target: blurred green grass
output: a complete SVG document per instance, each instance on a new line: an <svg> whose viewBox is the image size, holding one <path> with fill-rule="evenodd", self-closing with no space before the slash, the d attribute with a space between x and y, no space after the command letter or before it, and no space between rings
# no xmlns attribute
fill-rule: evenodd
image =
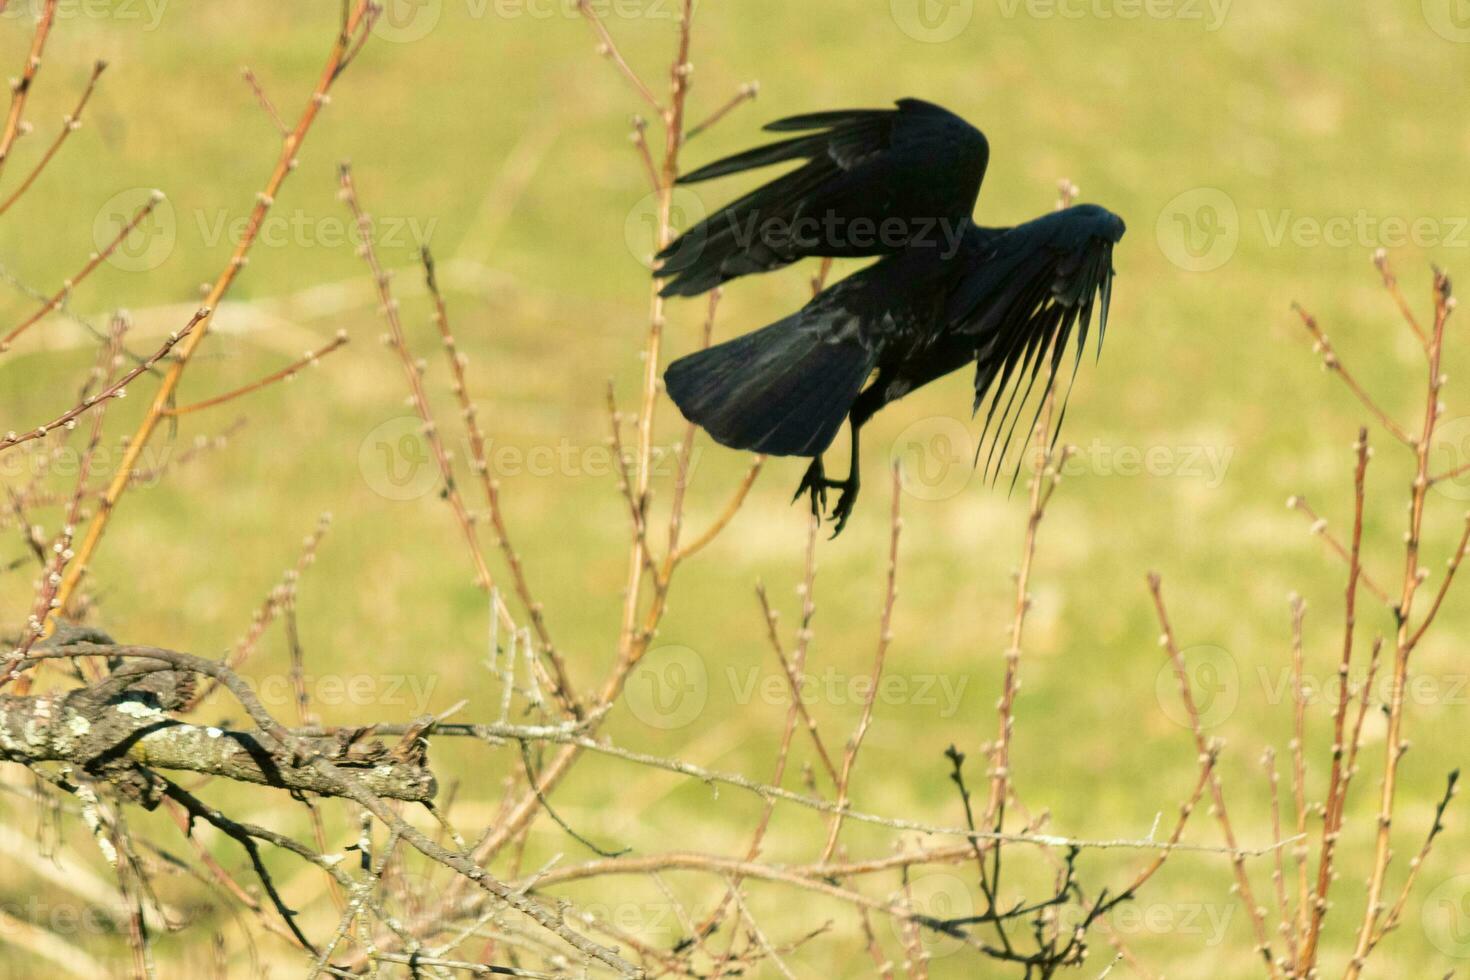
<svg viewBox="0 0 1470 980"><path fill-rule="evenodd" d="M1155 692L1162 662L1143 574L1162 571L1182 643L1222 646L1238 665L1239 703L1219 725L1232 812L1246 841L1269 839L1262 747L1286 751L1291 711L1278 686L1287 662L1288 592L1307 597L1310 672L1329 679L1336 663L1343 572L1282 501L1302 492L1341 529L1350 511L1350 443L1364 413L1319 369L1288 303L1312 308L1363 382L1404 419L1421 404L1421 357L1375 279L1372 235L1339 246L1273 242L1272 228L1285 219L1430 218L1447 236L1470 209L1462 190L1470 130L1447 106L1470 51L1432 32L1418 4L1234 3L1217 31L1188 19L1035 16L997 0L977 0L969 27L946 44L915 41L881 3L850 10L756 0L702 3L693 54L695 120L755 77L762 95L686 150L692 164L751 142L757 122L795 112L921 95L951 107L986 129L994 155L977 214L987 223L1013 223L1050 208L1060 176L1127 219L1107 352L1078 379L1065 435L1093 462L1064 485L1041 532L1013 766L1022 795L1062 832L1091 837L1140 836L1193 785L1195 753ZM638 98L597 54L587 26L555 5L449 3L421 40L374 39L339 85L274 211L309 229L257 247L233 294L243 329L214 336L185 382L185 402L248 382L345 328L355 343L297 381L179 425L172 452L247 416L231 445L126 498L92 570L103 623L119 638L214 653L231 645L323 510L336 522L302 588L299 619L310 672L368 680L369 698L320 698L329 721L364 722L472 701L466 715L492 714L498 692L484 668L487 615L448 512L432 496L397 502L375 492L358 457L377 425L407 413L398 365L375 341L382 329L351 247L319 240L346 216L335 196L335 163L350 157L369 211L430 230L441 265L484 269L449 277L451 313L495 445L531 454L569 446L575 470L536 476L508 463L501 474L511 530L577 682L590 688L614 659L627 515L610 476L593 473L607 428L604 383L633 404L648 277L627 236L647 187L625 133ZM84 262L100 208L127 188L164 188L177 221L167 261L145 274L104 266L70 300L80 313L135 309L144 335L173 324L156 308L193 302L232 244L210 230L245 213L278 151L270 124L237 74L248 63L289 119L309 91L336 26L336 3L267 7L174 0L158 18L72 14L58 21L28 115L37 124L6 169L18 181L98 56L111 62L85 123L38 185L0 224L0 266L48 292ZM858 769L857 807L954 824L960 817L941 754L951 742L974 753L991 734L1025 500L975 480L946 500L907 497L891 670L915 695L883 700ZM708 705L688 726L659 730L621 708L608 729L620 742L724 769L767 773L786 709L740 693L752 670L774 676L752 587L761 580L794 622L804 509L787 505L802 464L771 461L731 531L680 574L656 647L690 647L708 672ZM867 672L876 637L887 529L883 464L918 419L968 419L969 377L960 374L906 399L873 424L862 505L843 538L820 546L813 667L847 679ZM602 762L583 766L555 795L559 812L586 834L643 850L678 844L728 853L744 850L758 802ZM1140 902L1160 915L1124 934L1149 969L1174 975L1251 975L1251 938L1219 860L1177 855ZM1447 769L1463 764L1465 602L1451 600L1417 665L1445 694L1413 709L1397 851L1416 848ZM66 405L91 351L44 349L69 328L53 317L3 363L7 417L28 424ZM1191 273L1170 261L1169 202L1199 187L1221 189L1237 209L1238 246L1217 270ZM1408 456L1379 437L1366 543L1379 579L1396 580ZM1334 965L1355 922L1379 759L1371 742L1344 844L1343 884L1329 930ZM511 754L435 746L459 790L461 826L489 820ZM805 269L729 289L716 330L722 337L767 322L804 298ZM406 233L385 248L445 423L453 414ZM674 28L667 2L609 22L628 59L661 91ZM697 531L721 509L747 461L701 439L686 527ZM1416 898L1377 967L1406 975L1438 975L1456 964L1428 940ZM850 914L812 907L814 920L831 915L839 937L791 958L804 971L866 975ZM1424 312L1430 261L1461 272L1470 233L1452 242L1393 250L1406 290ZM769 860L808 861L820 850L821 822L783 810L765 849ZM1418 896L1465 865L1465 835L1454 820ZM704 304L674 303L666 336L673 354L696 344ZM858 718L856 699L821 695L814 706L834 746ZM258 793L211 791L297 832L305 817ZM1432 555L1447 552L1464 509L1463 495L1435 499ZM1083 864L1088 888L1116 885L1138 860L1110 852ZM257 680L280 679L288 660L277 627L250 665ZM1163 451L1160 475L1121 475L1102 453ZM526 867L578 847L548 824L534 833ZM1197 909L1234 910L1222 942L1182 921ZM18 66L30 30L6 15L0 63ZM1319 707L1311 726L1314 788L1323 782L1328 713ZM852 855L884 854L892 835L851 826ZM1222 481L1188 471L1195 449L1230 455ZM953 712L916 694L926 678L961 686ZM22 621L31 592L10 572L5 621ZM793 897L752 885L755 909L791 911ZM971 959L937 955L935 976L975 976ZM1452 391L1468 360L1463 345L1450 355L1451 419L1466 410ZM575 896L640 906L634 884ZM307 290L340 282L346 299L315 307ZM205 962L184 935L165 946L180 963ZM0 976L29 976L37 964L6 955ZM1219 831L1200 813L1188 838L1213 844ZM33 307L9 291L0 300L12 322ZM657 441L671 446L680 432L666 408ZM1364 626L1390 630L1388 613L1373 609Z"/></svg>

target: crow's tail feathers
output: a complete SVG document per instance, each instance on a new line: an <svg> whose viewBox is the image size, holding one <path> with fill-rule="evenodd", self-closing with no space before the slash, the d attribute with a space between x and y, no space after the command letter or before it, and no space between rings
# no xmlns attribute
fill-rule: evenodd
<svg viewBox="0 0 1470 980"><path fill-rule="evenodd" d="M672 362L664 374L667 392L687 419L705 429L717 442L732 448L774 455L815 456L824 451L834 438L872 368L875 357L857 342L836 342L798 313L761 329Z"/></svg>

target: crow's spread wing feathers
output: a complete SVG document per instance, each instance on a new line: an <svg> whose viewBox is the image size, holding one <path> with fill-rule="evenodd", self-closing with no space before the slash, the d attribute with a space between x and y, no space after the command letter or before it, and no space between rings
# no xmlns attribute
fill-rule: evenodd
<svg viewBox="0 0 1470 980"><path fill-rule="evenodd" d="M804 133L708 164L680 178L679 184L689 184L781 163L800 161L801 165L709 215L661 251L658 275L666 279L664 295L696 295L737 276L770 270L809 256L852 257L884 254L902 246L878 234L884 222L904 222L906 229L940 235L940 221L957 226L969 219L988 160L988 143L979 131L943 108L915 99L903 99L895 109L825 112L792 117L767 125L768 131Z"/></svg>
<svg viewBox="0 0 1470 980"><path fill-rule="evenodd" d="M1077 336L1073 378L1088 336L1094 307L1098 307L1098 351L1105 333L1111 296L1113 246L1124 234L1123 220L1096 205L1080 205L1050 214L989 238L972 258L972 265L951 295L948 322L976 337L975 411L989 398L981 442L996 424L985 470L997 475L1025 407L1044 369L1045 377L1032 425L1056 382L1073 331ZM1055 439L1065 415L1069 384L1056 421Z"/></svg>
<svg viewBox="0 0 1470 980"><path fill-rule="evenodd" d="M765 131L798 131L821 129L825 132L791 138L742 152L714 162L680 177L678 183L689 184L798 159L806 160L811 170L820 170L828 177L853 169L865 160L890 148L897 111L893 110L855 110L793 117L768 124Z"/></svg>

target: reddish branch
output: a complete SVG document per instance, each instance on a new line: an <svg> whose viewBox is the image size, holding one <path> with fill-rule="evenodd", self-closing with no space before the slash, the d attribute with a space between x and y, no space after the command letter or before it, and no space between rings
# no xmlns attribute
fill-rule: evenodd
<svg viewBox="0 0 1470 980"><path fill-rule="evenodd" d="M194 336L197 328L210 314L209 307L201 307L181 330L170 335L159 349L116 381L96 394L87 396L81 402L52 419L24 433L9 432L0 438L0 452L39 438L60 427L65 427L87 411L109 400L125 397L127 385L160 362L180 343ZM123 472L124 479L129 475Z"/></svg>
<svg viewBox="0 0 1470 980"><path fill-rule="evenodd" d="M1373 863L1368 882L1366 907L1345 979L1356 980L1375 941L1385 909L1383 902L1387 868L1391 859L1391 832L1400 763L1407 748L1402 736L1409 660L1423 632L1412 625L1413 607L1420 587L1427 574L1420 562L1424 518L1431 478L1429 458L1442 409L1440 397L1444 380L1442 361L1445 328L1452 306L1449 301L1449 283L1444 274L1436 271L1434 283L1434 320L1431 330L1423 336L1428 365L1425 405L1418 438L1414 442L1416 464L1411 489L1409 523L1405 538L1405 559L1403 581L1396 615L1398 624L1394 644L1384 761ZM1437 603L1424 618L1423 625L1426 629L1439 610Z"/></svg>
<svg viewBox="0 0 1470 980"><path fill-rule="evenodd" d="M42 60L42 55L54 21L58 6L58 0L46 0L44 8L38 18L31 45L22 72L11 83L11 103L3 128L0 132L0 171L4 167L16 139L23 131L23 116L26 102Z"/></svg>
<svg viewBox="0 0 1470 980"><path fill-rule="evenodd" d="M409 350L397 300L392 294L389 275L382 265L375 248L372 221L360 204L349 166L344 163L339 168L340 195L350 211L358 228L360 239L359 252L369 267L390 332L385 339L398 358L409 389L411 402L421 422L421 432L433 456L443 484L440 495L450 506L470 554L476 577L475 584L491 598L492 614L513 634L518 628L500 594L485 559L473 518L464 502L455 477L450 454L432 411L422 377L422 369ZM578 716L580 709L563 668L560 676L547 675L559 704L569 715ZM558 656L549 660L556 667L562 666ZM537 660L538 668L547 673L546 663Z"/></svg>
<svg viewBox="0 0 1470 980"><path fill-rule="evenodd" d="M37 310L0 339L0 354L8 351L15 340L23 333L46 316L63 305L74 288L83 281L111 255L153 211L164 199L162 192L154 191L145 205L139 209L108 244L99 251L92 254L79 272L68 280Z"/></svg>
<svg viewBox="0 0 1470 980"><path fill-rule="evenodd" d="M452 378L451 388L458 400L469 443L471 468L478 477L486 500L497 544L510 571L514 589L531 621L541 647L541 653L550 667L554 690L562 703L576 718L582 715L564 659L552 640L541 603L534 598L529 586L521 557L511 542L501 504L499 482L491 473L487 457L487 443L480 425L478 409L470 396L466 371L467 358L459 350L449 322L447 307L437 282L433 257L426 246L421 253L427 288L433 301L434 319L450 366Z"/></svg>
<svg viewBox="0 0 1470 980"><path fill-rule="evenodd" d="M369 0L352 0L344 5L340 30L315 87L290 134L285 139L276 162L251 211L244 233L204 299L205 310L216 310L243 269L267 215L288 175L295 170L298 154L305 139L329 99L330 90L366 38L379 9ZM93 519L58 592L61 608L65 608L87 569L123 493L130 487L130 475L173 402L180 380L207 333L212 315L207 312L180 348L178 358L166 372L141 423L129 439L114 477L104 493L101 509Z"/></svg>
<svg viewBox="0 0 1470 980"><path fill-rule="evenodd" d="M256 381L216 396L183 406L167 409L167 415L178 416L215 407L253 393L278 382L293 380L303 368L314 367L325 357L345 346L350 341L345 331L339 331L333 341L314 351L309 351L298 360Z"/></svg>
<svg viewBox="0 0 1470 980"><path fill-rule="evenodd" d="M1333 863L1336 846L1343 822L1343 809L1346 801L1344 771L1346 724L1349 700L1349 680L1357 623L1356 602L1361 573L1361 549L1363 536L1366 474L1370 455L1367 430L1361 428L1355 446L1357 461L1354 477L1354 519L1349 562L1349 574L1345 594L1345 623L1342 653L1337 672L1338 697L1333 716L1334 736L1331 751L1332 762L1324 815L1316 887L1306 914L1309 922L1299 959L1294 959L1300 969L1309 969L1314 965L1322 924L1328 909L1328 893L1334 874ZM1297 691L1298 700L1304 699L1304 692Z"/></svg>
<svg viewBox="0 0 1470 980"><path fill-rule="evenodd" d="M886 654L892 639L892 618L897 596L896 585L899 541L902 524L899 507L901 488L898 468L892 470L892 486L891 525L885 597L883 602L877 649L858 724L846 746L837 783L837 813L830 823L827 841L822 853L822 862L830 860L836 848L841 829L843 812L848 804L852 773L864 739L871 723L874 705L882 677Z"/></svg>
<svg viewBox="0 0 1470 980"><path fill-rule="evenodd" d="M1241 850L1229 815L1217 770L1211 765L1209 783L1216 818L1222 829L1241 899L1245 904L1256 935L1257 950L1271 978L1282 974L1272 954L1262 908L1257 902L1245 867L1244 854ZM1189 718L1196 748L1202 765L1215 756L1215 750L1205 738L1184 658L1177 644L1164 601L1160 575L1150 573L1148 580L1162 634L1161 643L1171 660L1183 703Z"/></svg>
<svg viewBox="0 0 1470 980"><path fill-rule="evenodd" d="M0 215L4 214L33 184L73 132L80 128L82 114L94 90L98 80L107 66L106 61L97 60L80 97L73 111L63 118L62 126L56 137L30 172L13 192L0 203Z"/></svg>

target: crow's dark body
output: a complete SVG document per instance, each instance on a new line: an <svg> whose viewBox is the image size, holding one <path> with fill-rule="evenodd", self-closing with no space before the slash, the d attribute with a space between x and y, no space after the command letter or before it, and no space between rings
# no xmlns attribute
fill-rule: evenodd
<svg viewBox="0 0 1470 980"><path fill-rule="evenodd" d="M1124 232L1123 220L1099 206L1080 204L1011 228L983 228L970 222L967 202L963 213L949 214L957 233L947 248L917 238L818 294L799 311L766 327L673 362L665 373L666 389L685 416L726 446L773 455L809 456L814 460L797 494L810 490L817 511L829 486L844 490L833 514L840 531L857 493L859 429L881 407L940 377L975 363L975 410L987 402L986 429L996 422L1001 459L1037 380L1044 375L1043 393L1055 383L1074 333L1077 359L1086 341L1094 305L1099 305L1099 345L1106 326L1112 279L1111 251ZM685 264L670 285L713 284L754 269L771 256L759 248L717 255L718 262ZM898 194L873 199L889 203L937 169L950 207L960 207L951 162L906 160L891 173L886 163L901 159L890 154L878 172L899 185ZM820 459L846 420L851 428L853 461L847 481L827 480ZM759 150L711 166L723 172L760 164ZM736 210L793 175L789 175L731 205ZM976 192L985 166L969 162ZM856 113L837 113L801 119L852 119Z"/></svg>

